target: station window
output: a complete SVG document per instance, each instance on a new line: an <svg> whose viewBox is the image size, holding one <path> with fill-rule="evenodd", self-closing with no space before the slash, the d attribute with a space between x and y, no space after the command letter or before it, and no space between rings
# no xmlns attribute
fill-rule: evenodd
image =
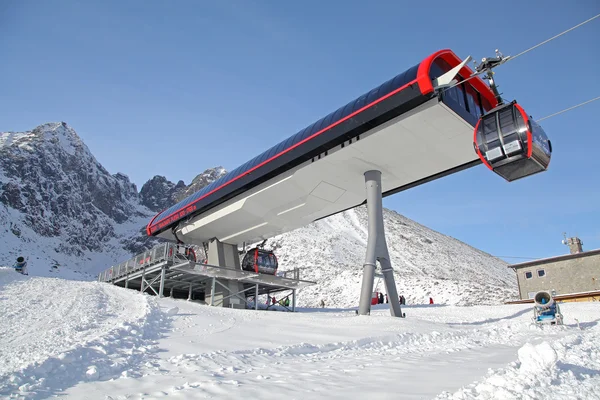
<svg viewBox="0 0 600 400"><path fill-rule="evenodd" d="M532 272L525 272L525 275L526 279L531 279L532 277Z"/></svg>
<svg viewBox="0 0 600 400"><path fill-rule="evenodd" d="M538 277L544 277L545 275L545 270L543 269L539 269L541 270L537 270Z"/></svg>

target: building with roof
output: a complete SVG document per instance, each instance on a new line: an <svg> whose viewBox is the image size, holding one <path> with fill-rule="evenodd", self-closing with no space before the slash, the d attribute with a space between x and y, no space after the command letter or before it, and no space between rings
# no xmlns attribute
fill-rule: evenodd
<svg viewBox="0 0 600 400"><path fill-rule="evenodd" d="M574 237L563 240L564 244L569 246L570 254L541 259L510 265L517 275L520 299L531 301L537 292L544 290L550 292L558 301L600 301L600 249L588 251L583 251L581 239Z"/></svg>

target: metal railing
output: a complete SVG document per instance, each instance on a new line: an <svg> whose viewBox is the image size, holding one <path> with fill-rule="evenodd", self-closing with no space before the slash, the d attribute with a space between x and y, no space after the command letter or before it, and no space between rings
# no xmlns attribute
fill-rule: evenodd
<svg viewBox="0 0 600 400"><path fill-rule="evenodd" d="M98 281L103 282L110 282L150 266L165 262L170 263L179 263L189 260L177 250L182 247L172 243L163 243L122 263L112 266L98 275Z"/></svg>
<svg viewBox="0 0 600 400"><path fill-rule="evenodd" d="M98 274L98 281L103 282L113 282L128 275L157 264L166 263L170 266L189 261L185 255L180 252L181 248L185 250L186 246L166 242L158 245L122 263L113 266ZM227 275L229 269L235 272L247 272L241 270L220 266L198 263L207 274L222 277ZM297 267L291 270L278 272L276 276L296 280L300 280L300 268ZM209 269L216 273L210 274Z"/></svg>

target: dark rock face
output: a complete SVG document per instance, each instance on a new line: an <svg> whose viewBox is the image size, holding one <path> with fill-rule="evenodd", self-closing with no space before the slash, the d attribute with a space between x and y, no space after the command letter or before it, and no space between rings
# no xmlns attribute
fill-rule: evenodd
<svg viewBox="0 0 600 400"><path fill-rule="evenodd" d="M98 252L107 250L107 243L116 239L118 246L133 254L141 252L157 244L161 239L146 236L145 226L154 214L174 204L224 175L226 171L221 167L208 169L196 177L188 187L182 180L175 184L169 181L163 176L155 176L143 185L139 194L135 185L122 173L110 174L94 157L75 131L64 122L43 124L28 132L0 132L0 205L19 212L19 220L10 220L10 232L20 238L23 224L42 237L57 238L56 252L81 256L87 251Z"/></svg>
<svg viewBox="0 0 600 400"><path fill-rule="evenodd" d="M29 132L19 133L2 133L0 145L0 200L5 206L18 210L23 214L25 223L39 235L49 237L60 236L65 239L59 246L60 252L73 252L78 254L85 250L100 251L103 243L115 236L114 223L121 224L133 218L143 216L145 211L139 209L137 188L124 174L111 175L93 156L74 130L65 123L46 123Z"/></svg>
<svg viewBox="0 0 600 400"><path fill-rule="evenodd" d="M181 180L176 184L168 180L163 176L155 176L143 185L140 192L140 198L141 204L153 211L159 213L198 191L226 174L226 170L221 167L207 169L192 180L191 185L187 185Z"/></svg>
<svg viewBox="0 0 600 400"><path fill-rule="evenodd" d="M169 181L163 176L155 176L143 185L140 191L140 200L142 205L157 213L169 207L178 201L177 198L177 194L186 188L185 183L181 180L176 184Z"/></svg>

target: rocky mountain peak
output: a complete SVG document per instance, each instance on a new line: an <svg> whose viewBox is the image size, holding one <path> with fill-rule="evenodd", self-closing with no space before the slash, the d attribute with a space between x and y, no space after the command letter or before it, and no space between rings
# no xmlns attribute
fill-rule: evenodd
<svg viewBox="0 0 600 400"><path fill-rule="evenodd" d="M98 250L102 248L102 243L114 236L114 227L110 222L122 223L145 213L139 210L137 187L123 174L111 175L95 158L74 130L65 123L44 123L31 131L0 133L0 203L23 214L22 222L38 234L47 237L63 237L57 247L69 252L80 253L84 250Z"/></svg>
<svg viewBox="0 0 600 400"><path fill-rule="evenodd" d="M140 200L142 204L151 210L157 213L173 205L206 186L226 174L227 171L222 167L218 167L208 169L196 176L188 187L181 179L176 185L163 176L155 176L143 185L140 191Z"/></svg>

